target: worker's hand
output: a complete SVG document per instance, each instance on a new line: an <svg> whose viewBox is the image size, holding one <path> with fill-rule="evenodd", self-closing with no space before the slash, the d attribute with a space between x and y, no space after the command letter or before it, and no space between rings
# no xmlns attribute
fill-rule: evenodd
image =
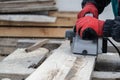
<svg viewBox="0 0 120 80"><path fill-rule="evenodd" d="M93 3L87 3L84 7L78 14L78 19L85 16L87 13L92 13L93 15L93 17L98 18L98 11L96 7Z"/></svg>
<svg viewBox="0 0 120 80"><path fill-rule="evenodd" d="M76 23L76 32L79 36L80 35L81 38L84 39L90 40L91 39L97 38L99 35L99 37L103 35L103 29L104 21L99 20L95 18L88 16L80 18L79 18Z"/></svg>
<svg viewBox="0 0 120 80"><path fill-rule="evenodd" d="M113 20L106 20L104 26L103 33L105 37L112 37L115 41L120 42L120 17L119 16L117 17Z"/></svg>

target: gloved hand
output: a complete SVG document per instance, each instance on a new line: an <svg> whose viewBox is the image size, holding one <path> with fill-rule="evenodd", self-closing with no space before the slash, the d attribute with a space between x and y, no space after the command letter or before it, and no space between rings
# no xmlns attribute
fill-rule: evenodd
<svg viewBox="0 0 120 80"><path fill-rule="evenodd" d="M85 16L87 13L92 13L93 15L93 17L98 18L98 11L96 7L93 3L87 3L84 7L78 14L78 19Z"/></svg>
<svg viewBox="0 0 120 80"><path fill-rule="evenodd" d="M104 21L99 20L95 18L88 16L80 18L79 18L76 23L76 32L79 36L80 35L81 38L84 39L88 40L97 38L98 36L102 36L103 34L103 29Z"/></svg>
<svg viewBox="0 0 120 80"><path fill-rule="evenodd" d="M115 41L120 42L120 16L117 17L113 20L106 20L105 25L104 23L104 28L103 33L105 37L112 37Z"/></svg>

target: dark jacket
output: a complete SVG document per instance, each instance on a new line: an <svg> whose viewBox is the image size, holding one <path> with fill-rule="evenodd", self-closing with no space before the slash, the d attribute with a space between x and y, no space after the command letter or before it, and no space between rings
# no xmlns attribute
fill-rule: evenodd
<svg viewBox="0 0 120 80"><path fill-rule="evenodd" d="M83 8L85 4L89 2L90 2L94 3L98 10L99 15L104 9L111 1L112 0L83 0L82 2L82 6Z"/></svg>

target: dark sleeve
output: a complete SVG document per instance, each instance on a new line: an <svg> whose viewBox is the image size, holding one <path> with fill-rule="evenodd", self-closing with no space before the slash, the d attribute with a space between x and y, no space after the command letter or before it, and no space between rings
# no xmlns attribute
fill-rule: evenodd
<svg viewBox="0 0 120 80"><path fill-rule="evenodd" d="M107 19L104 24L103 29L103 35L106 37L112 37L115 41L120 42L120 16L116 16L118 17L115 17L115 19L110 20L112 19Z"/></svg>
<svg viewBox="0 0 120 80"><path fill-rule="evenodd" d="M82 6L83 8L85 4L89 2L94 3L92 4L96 4L94 5L97 7L98 11L99 14L103 12L104 8L112 1L110 0L83 0L82 2Z"/></svg>

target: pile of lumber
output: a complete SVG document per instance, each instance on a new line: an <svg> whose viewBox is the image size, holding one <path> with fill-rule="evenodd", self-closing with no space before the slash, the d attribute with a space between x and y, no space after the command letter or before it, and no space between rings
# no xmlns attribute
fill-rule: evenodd
<svg viewBox="0 0 120 80"><path fill-rule="evenodd" d="M26 12L41 11L56 10L55 4L54 0L3 0L5 1L1 1L0 4L0 13L11 13Z"/></svg>
<svg viewBox="0 0 120 80"><path fill-rule="evenodd" d="M77 15L77 12L63 12L53 11L49 11L48 14L48 16L32 15L34 14L30 15L10 15L6 14L8 15L3 14L5 15L0 15L0 37L38 37L36 38L40 37L55 38L64 38L65 32L67 30L68 30L72 29L75 24Z"/></svg>
<svg viewBox="0 0 120 80"><path fill-rule="evenodd" d="M37 37L57 38L63 38L65 34L65 31L71 29L74 25L76 21L77 12L61 12L57 11L56 4L54 0L1 0L0 3L0 37L35 37L39 38Z"/></svg>
<svg viewBox="0 0 120 80"><path fill-rule="evenodd" d="M52 49L51 52L47 47L41 46L44 45L50 44L50 41L50 40L45 39L36 43L29 47L25 48L20 48L16 50L11 54L5 58L1 61L0 62L0 80L6 79L9 80L119 80L120 78L120 67L119 69L120 63L120 59L118 55L118 53L113 53L99 54L96 58L96 56L86 56L75 54L74 54L71 52L70 43L68 40L60 42L61 43L60 47L56 47L56 49ZM51 43L53 45L54 41L53 43ZM26 51L27 49L27 53Z"/></svg>

